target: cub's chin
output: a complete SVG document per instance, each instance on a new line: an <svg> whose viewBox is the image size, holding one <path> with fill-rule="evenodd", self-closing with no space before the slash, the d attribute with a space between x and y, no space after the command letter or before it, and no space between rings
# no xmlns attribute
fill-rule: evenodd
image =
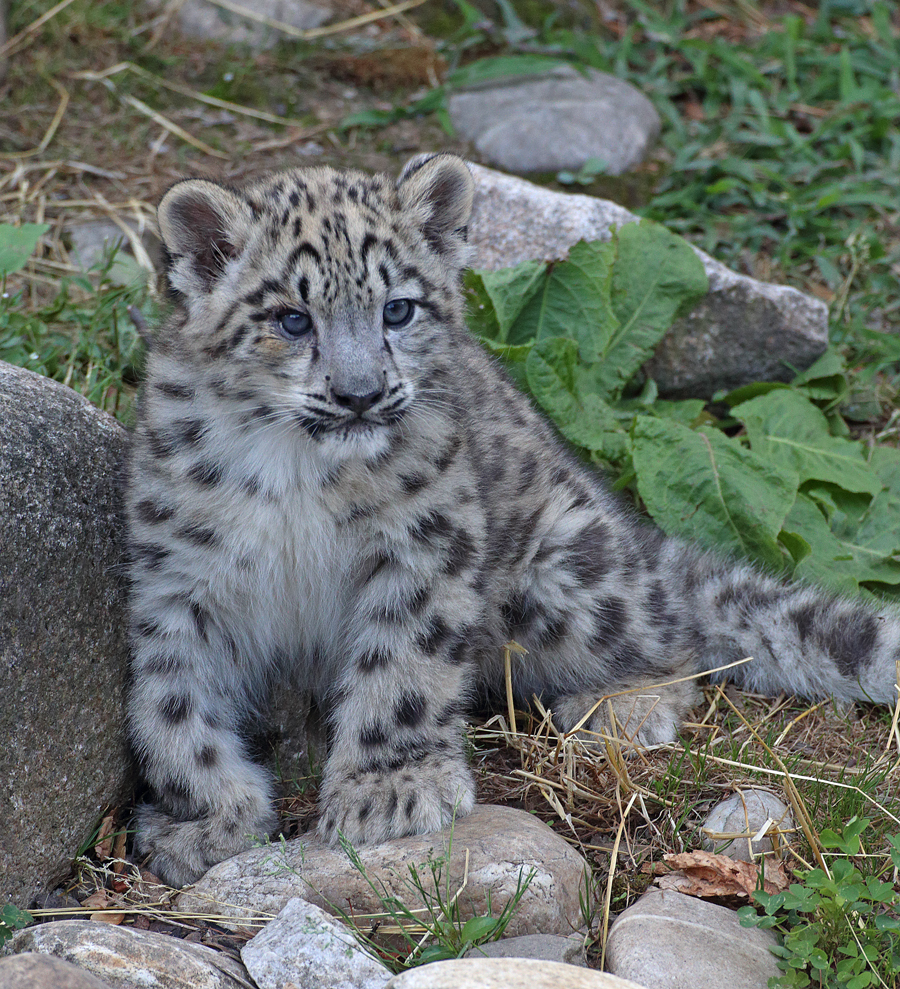
<svg viewBox="0 0 900 989"><path fill-rule="evenodd" d="M318 437L317 446L322 456L336 464L351 460L374 460L389 451L392 433L396 430L396 425L387 425L357 420L338 428L329 430Z"/></svg>

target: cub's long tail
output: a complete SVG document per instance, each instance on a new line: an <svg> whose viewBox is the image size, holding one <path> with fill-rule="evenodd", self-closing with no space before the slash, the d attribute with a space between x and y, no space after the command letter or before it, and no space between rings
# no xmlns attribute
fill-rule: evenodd
<svg viewBox="0 0 900 989"><path fill-rule="evenodd" d="M844 701L859 699L892 705L897 700L898 664L900 660L900 607L838 597L825 590L771 578L748 566L729 564L710 556L683 554L671 563L680 571L692 645L699 662L706 670L751 656L752 661L715 675L712 679L729 679L746 688L770 695L783 691L815 699L832 697Z"/></svg>

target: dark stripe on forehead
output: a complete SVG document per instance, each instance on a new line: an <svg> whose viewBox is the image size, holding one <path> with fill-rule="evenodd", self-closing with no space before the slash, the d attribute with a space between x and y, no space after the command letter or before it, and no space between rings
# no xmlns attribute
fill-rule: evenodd
<svg viewBox="0 0 900 989"><path fill-rule="evenodd" d="M371 251L380 244L379 238L369 231L364 237L360 247L360 259L364 265Z"/></svg>
<svg viewBox="0 0 900 989"><path fill-rule="evenodd" d="M308 256L317 263L321 265L322 261L321 255L314 245L307 241L305 241L294 248L289 257L288 262L290 266L294 265L301 257Z"/></svg>

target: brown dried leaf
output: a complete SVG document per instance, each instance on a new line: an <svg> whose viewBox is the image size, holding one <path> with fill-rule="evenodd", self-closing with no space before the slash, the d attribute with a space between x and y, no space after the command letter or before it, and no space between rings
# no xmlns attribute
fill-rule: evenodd
<svg viewBox="0 0 900 989"><path fill-rule="evenodd" d="M113 839L112 835L115 827L115 814L109 814L102 819L98 832L97 839L94 845L94 850L98 858L102 861L110 858L112 854Z"/></svg>
<svg viewBox="0 0 900 989"><path fill-rule="evenodd" d="M699 850L691 852L664 855L664 863L657 864L654 871L660 876L656 883L661 888L674 890L702 898L736 897L746 899L759 887L760 865L736 860L724 855ZM781 861L773 858L765 858L763 862L763 889L771 894L787 889L791 881Z"/></svg>
<svg viewBox="0 0 900 989"><path fill-rule="evenodd" d="M120 912L96 912L90 915L90 920L102 922L114 925L118 925L122 924L125 918L125 914Z"/></svg>
<svg viewBox="0 0 900 989"><path fill-rule="evenodd" d="M81 901L83 907L94 909L103 909L110 905L112 899L108 891L104 890L98 890Z"/></svg>

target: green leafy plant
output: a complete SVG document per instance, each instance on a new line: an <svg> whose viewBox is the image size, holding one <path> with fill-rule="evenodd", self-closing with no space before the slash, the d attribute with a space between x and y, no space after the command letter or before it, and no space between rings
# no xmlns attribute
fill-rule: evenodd
<svg viewBox="0 0 900 989"><path fill-rule="evenodd" d="M603 159L595 157L589 157L577 172L563 170L557 173L556 178L557 182L564 185L590 185L600 176L606 173L609 164Z"/></svg>
<svg viewBox="0 0 900 989"><path fill-rule="evenodd" d="M686 241L655 224L644 221L622 227L609 242L577 243L563 262L526 262L508 270L469 273L471 327L487 348L504 359L511 374L585 457L612 470L619 486L629 486L664 532L752 559L772 570L823 583L840 592L900 595L900 450L870 446L853 437L838 410L850 391L849 375L843 357L833 349L791 383L756 383L721 397L732 415L717 420L700 399L673 401L660 400L652 381L640 381L640 369L674 321L706 293L707 283L702 264Z"/></svg>
<svg viewBox="0 0 900 989"><path fill-rule="evenodd" d="M17 930L25 927L34 922L34 918L29 913L18 908L11 904L7 904L0 908L0 946L14 935Z"/></svg>
<svg viewBox="0 0 900 989"><path fill-rule="evenodd" d="M829 871L817 868L800 873L801 882L792 884L787 891L771 894L758 889L752 896L763 912L759 913L751 906L742 907L738 912L743 926L778 930L782 935L782 944L772 948L784 975L769 980L770 989L799 989L812 985L838 989L865 989L870 986L896 985L896 978L900 973L900 896L891 884L873 876L864 876L848 858L837 858ZM860 836L871 822L866 818L853 818L840 834L825 828L820 835L823 846L851 857L860 853ZM890 838L890 856L894 869L900 868L900 835Z"/></svg>

